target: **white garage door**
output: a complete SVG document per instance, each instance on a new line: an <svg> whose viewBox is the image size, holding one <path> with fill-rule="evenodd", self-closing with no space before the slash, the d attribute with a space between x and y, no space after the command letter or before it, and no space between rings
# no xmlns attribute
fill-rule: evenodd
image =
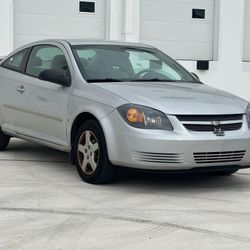
<svg viewBox="0 0 250 250"><path fill-rule="evenodd" d="M147 43L152 44L163 50L176 59L191 60L213 60L214 34L215 6L215 0L141 0L140 12L141 18L140 23L140 41Z"/></svg>
<svg viewBox="0 0 250 250"><path fill-rule="evenodd" d="M245 24L244 41L243 59L243 61L250 61L250 0L246 0L245 5Z"/></svg>
<svg viewBox="0 0 250 250"><path fill-rule="evenodd" d="M14 0L14 46L18 47L28 42L44 39L53 38L90 38L101 39L105 38L105 24L106 2L105 0L99 0L81 1L88 4L88 2L95 2L92 7L94 6L95 12L80 12L80 1L78 0Z"/></svg>

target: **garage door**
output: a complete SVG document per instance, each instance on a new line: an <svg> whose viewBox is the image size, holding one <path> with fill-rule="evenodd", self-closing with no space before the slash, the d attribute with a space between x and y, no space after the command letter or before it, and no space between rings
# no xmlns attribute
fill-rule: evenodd
<svg viewBox="0 0 250 250"><path fill-rule="evenodd" d="M105 38L105 19L106 5L105 0L82 1L76 0L14 0L14 46L17 47L31 41L52 38L90 38L101 39Z"/></svg>
<svg viewBox="0 0 250 250"><path fill-rule="evenodd" d="M176 59L191 60L213 60L214 34L215 6L215 0L140 0L140 20L140 41L147 43L152 44L163 50Z"/></svg>
<svg viewBox="0 0 250 250"><path fill-rule="evenodd" d="M245 61L250 61L250 0L246 0L245 3L245 24L244 41L243 59Z"/></svg>

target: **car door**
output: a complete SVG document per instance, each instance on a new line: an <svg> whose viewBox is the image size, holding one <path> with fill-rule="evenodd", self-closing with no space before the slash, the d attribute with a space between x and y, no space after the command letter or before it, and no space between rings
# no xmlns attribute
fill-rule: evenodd
<svg viewBox="0 0 250 250"><path fill-rule="evenodd" d="M28 55L30 51L30 48L26 48L12 55L8 58L1 64L0 73L0 97L1 111L0 109L1 115L1 128L5 131L11 133L15 133L17 127L21 126L20 122L22 121L23 117L23 113L20 111L22 107L23 103L24 84L26 76L24 74L25 65L27 60Z"/></svg>
<svg viewBox="0 0 250 250"><path fill-rule="evenodd" d="M22 95L22 110L23 116L20 125L18 133L26 137L43 142L51 146L65 150L68 148L67 131L68 104L69 96L71 92L72 86L67 87L48 81L44 81L39 79L41 73L47 70L53 70L57 73L71 78L72 73L72 69L70 69L70 61L67 57L67 52L62 45L56 43L52 44L46 44L34 46L31 51L27 64L25 72L26 78L23 85L24 91Z"/></svg>

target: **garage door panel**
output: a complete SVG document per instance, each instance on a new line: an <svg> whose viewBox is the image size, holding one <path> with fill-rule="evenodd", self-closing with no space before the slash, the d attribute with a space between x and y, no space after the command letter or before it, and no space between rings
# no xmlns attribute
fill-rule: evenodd
<svg viewBox="0 0 250 250"><path fill-rule="evenodd" d="M17 48L29 43L33 42L35 40L40 40L48 39L48 37L47 36L43 36L39 35L40 36L35 36L35 38L34 40L34 35L27 35L19 34L15 34L14 38L15 42L15 47ZM62 39L64 38L63 36Z"/></svg>
<svg viewBox="0 0 250 250"><path fill-rule="evenodd" d="M45 0L41 1L27 0L16 0L14 3L14 46L18 47L25 44L25 43L43 39L54 38L85 38L104 39L106 34L106 0L95 0L96 4L96 13L79 13L79 1L73 0Z"/></svg>
<svg viewBox="0 0 250 250"><path fill-rule="evenodd" d="M198 21L192 18L192 10L193 8L198 9L202 9L204 8L204 4L198 3L200 4L185 3L165 2L159 2L156 4L155 2L149 1L144 0L142 5L141 8L141 19L144 20L160 21L171 22L190 22L195 23ZM213 23L214 19L214 6L215 5L212 4L205 6L206 10L206 23ZM203 20L199 20L199 22L204 22ZM172 10L177 10L175 11Z"/></svg>
<svg viewBox="0 0 250 250"><path fill-rule="evenodd" d="M75 15L77 14L82 15L82 13L79 13L79 1L81 0L43 0L39 1L33 0L15 0L14 7L14 13L36 14L39 15L55 15L70 16ZM96 4L96 10L95 15L99 17L105 17L105 0L95 0ZM94 14L89 14L92 15Z"/></svg>
<svg viewBox="0 0 250 250"><path fill-rule="evenodd" d="M165 3L170 3L185 4L201 4L201 1L203 5L211 5L211 0L153 0L153 2L156 3L162 2ZM152 0L142 0L145 2L151 2Z"/></svg>
<svg viewBox="0 0 250 250"><path fill-rule="evenodd" d="M215 7L215 0L209 0L202 1L198 0L141 0L140 5L140 40L157 46L160 45L166 53L170 53L175 58L186 60L213 60L214 35ZM196 19L192 18L192 9L205 9L205 19ZM187 49L193 52L186 52Z"/></svg>
<svg viewBox="0 0 250 250"><path fill-rule="evenodd" d="M210 25L205 30L203 24L194 24L194 25L186 23L182 24L178 23L170 23L158 22L156 23L144 22L144 25L142 25L141 34L143 36L143 40L147 40L152 38L154 36L154 40L173 41L180 41L180 42L184 40L185 37L185 41L192 41L193 43L193 36L189 34L198 34L200 35L196 38L196 42L212 42L213 29L212 29ZM208 32L208 29L210 29L210 32ZM150 33L147 31L150 30Z"/></svg>
<svg viewBox="0 0 250 250"><path fill-rule="evenodd" d="M175 41L162 41L148 40L143 41L148 44L152 44L163 51L164 51L170 56L178 60L183 60L183 58L193 58L193 60L207 60L207 52L208 50L211 54L213 51L213 45L210 43L205 43L200 42L200 43L195 42ZM176 56L175 49L176 51L176 47L182 47L182 53L180 57ZM193 50L193 49L195 45L195 54Z"/></svg>
<svg viewBox="0 0 250 250"><path fill-rule="evenodd" d="M62 18L54 16L47 16L43 15L38 19L36 15L17 15L15 20L16 34L19 34L18 30L24 31L24 34L44 35L51 36L55 35L58 36L76 36L78 37L84 35L89 34L95 37L104 36L104 24L102 19L93 18L73 17L62 17ZM90 32L90 27L88 23L91 23L91 28L92 32ZM93 22L89 19L94 19ZM29 24L32 23L32 25Z"/></svg>
<svg viewBox="0 0 250 250"><path fill-rule="evenodd" d="M243 57L243 61L250 61L250 0L246 0L245 3L245 23L244 36L244 40Z"/></svg>

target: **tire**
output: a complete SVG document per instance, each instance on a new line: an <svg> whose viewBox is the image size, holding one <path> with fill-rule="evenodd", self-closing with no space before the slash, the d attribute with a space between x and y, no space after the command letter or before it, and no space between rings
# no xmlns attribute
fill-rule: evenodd
<svg viewBox="0 0 250 250"><path fill-rule="evenodd" d="M108 156L105 138L101 127L96 120L89 120L82 124L78 132L74 141L73 150L73 159L75 163L78 172L83 181L93 184L102 184L111 182L114 178L115 174L115 167L109 162Z"/></svg>
<svg viewBox="0 0 250 250"><path fill-rule="evenodd" d="M10 141L10 136L4 134L0 128L0 151L4 151L7 147Z"/></svg>

